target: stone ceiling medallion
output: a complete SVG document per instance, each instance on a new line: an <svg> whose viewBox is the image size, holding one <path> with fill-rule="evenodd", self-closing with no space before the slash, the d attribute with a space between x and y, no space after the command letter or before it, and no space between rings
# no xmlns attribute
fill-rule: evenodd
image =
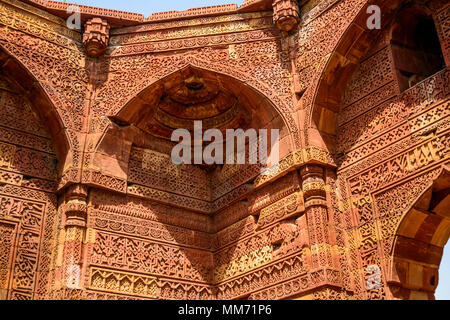
<svg viewBox="0 0 450 320"><path fill-rule="evenodd" d="M188 89L196 91L201 89L204 87L204 83L203 79L198 77L194 75L184 80L185 85Z"/></svg>
<svg viewBox="0 0 450 320"><path fill-rule="evenodd" d="M249 124L251 120L251 113L244 109L240 102L238 97L229 90L224 87L219 76L191 68L187 68L172 76L166 79L163 85L163 92L154 109L155 111L152 117L147 117L144 123L144 130L156 136L170 139L173 130L178 129L185 129L194 131L194 121L202 121L203 130L215 128L222 130L234 128L243 128Z"/></svg>
<svg viewBox="0 0 450 320"><path fill-rule="evenodd" d="M220 89L216 81L206 80L198 76L190 76L177 83L168 83L169 86L166 85L166 93L172 100L182 104L190 105L213 100L219 93Z"/></svg>

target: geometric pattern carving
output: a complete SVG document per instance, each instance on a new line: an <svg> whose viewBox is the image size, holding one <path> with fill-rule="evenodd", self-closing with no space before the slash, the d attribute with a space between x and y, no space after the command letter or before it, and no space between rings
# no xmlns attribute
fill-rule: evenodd
<svg viewBox="0 0 450 320"><path fill-rule="evenodd" d="M261 210L260 216L258 220L258 226L260 228L278 221L287 219L298 214L304 210L303 195L301 192L297 192L279 201L274 204L267 207Z"/></svg>
<svg viewBox="0 0 450 320"><path fill-rule="evenodd" d="M33 294L37 296L43 294L42 290L47 290L49 274L41 273L43 274L36 273L36 270L44 270L49 268L48 261L48 256L44 255L40 258L40 250L48 250L52 242L40 244L40 237L47 238L50 242L52 235L54 218L52 213L48 211L48 218L45 220L46 224L43 234L44 213L47 211L45 203L26 200L16 198L5 195L0 195L0 219L10 219L17 221L18 225L13 236L17 235L16 240L7 240L8 230L5 231L0 238L3 241L14 241L11 248L14 259L9 269L10 270L8 283L4 289L10 290L8 299L23 298L31 299ZM16 192L21 190L19 186L11 190ZM38 195L40 199L42 196L31 192L30 195ZM8 187L2 192L8 192ZM6 254L4 259L9 259ZM39 288L44 284L45 288ZM42 262L44 266L39 265Z"/></svg>
<svg viewBox="0 0 450 320"><path fill-rule="evenodd" d="M11 224L0 222L0 231L1 235L0 242L0 300L6 300L8 296L10 274L12 267L12 262L14 250L13 249L15 245L15 234L16 226L13 224Z"/></svg>
<svg viewBox="0 0 450 320"><path fill-rule="evenodd" d="M214 281L217 283L225 281L231 278L247 272L254 269L262 266L268 263L272 260L272 246L265 246L246 255L232 261L227 264L221 265L217 267L214 272Z"/></svg>
<svg viewBox="0 0 450 320"><path fill-rule="evenodd" d="M399 232L429 238L434 228L447 229L446 217L420 212L419 208L445 186L444 168L450 164L449 4L439 0L426 2L435 24L446 66L401 92L402 79L411 75L397 73L398 58L404 67L414 59L396 54L389 25L371 33L360 25L367 17L365 0L322 0L299 4L294 0L246 1L241 7L230 5L155 14L146 19L141 15L88 7L82 8L84 31L70 30L64 24L66 4L41 3L38 10L34 1L1 0L0 5L0 235L0 299L237 299L386 299L415 296L405 292L420 274L422 282L436 276L441 249L447 230L429 241L432 245L423 250L423 243L395 237ZM174 165L169 157L174 144L168 139L173 128L192 127L195 120L204 120L203 128L280 128L280 162L262 175L260 165ZM393 257L393 247L406 248L404 254L431 253L432 257L417 257L435 264L432 268ZM399 3L373 1L382 7L385 21L395 18ZM435 286L425 283L426 295L414 294L432 299ZM417 273L407 270L410 279L404 281L403 268L423 268ZM405 216L412 217L405 228L402 223Z"/></svg>
<svg viewBox="0 0 450 320"><path fill-rule="evenodd" d="M174 246L133 239L128 237L122 237L115 235L98 232L96 238L90 259L90 263L97 265L108 266L117 268L119 267L125 270L134 271L138 270L157 275L172 277L183 278L203 282L211 280L210 270L212 266L208 264L208 260L211 261L211 255L206 252L193 249L185 250Z"/></svg>
<svg viewBox="0 0 450 320"><path fill-rule="evenodd" d="M49 296L51 280L50 263L54 243L53 241L56 229L56 197L51 193L55 191L56 171L56 159L51 141L41 122L33 111L31 101L25 96L19 93L20 88L3 73L0 78L4 83L0 90L0 186L0 299L41 299Z"/></svg>
<svg viewBox="0 0 450 320"><path fill-rule="evenodd" d="M157 278L136 274L120 272L113 270L92 267L90 273L90 287L91 289L120 294L132 295L154 299L158 297L158 293Z"/></svg>
<svg viewBox="0 0 450 320"><path fill-rule="evenodd" d="M0 168L4 168L9 169L11 166L14 159L14 157L16 149L14 146L2 143L0 143Z"/></svg>

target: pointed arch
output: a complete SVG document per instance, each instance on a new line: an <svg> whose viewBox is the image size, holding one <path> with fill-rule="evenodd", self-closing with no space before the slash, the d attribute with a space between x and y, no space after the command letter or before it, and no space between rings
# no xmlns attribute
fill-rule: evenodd
<svg viewBox="0 0 450 320"><path fill-rule="evenodd" d="M276 115L279 115L289 134L289 140L290 150L301 147L300 138L300 132L297 123L292 114L292 101L281 98L277 92L250 74L232 66L222 65L209 61L205 61L193 55L177 57L173 67L165 69L154 78L146 80L134 89L134 93L127 95L126 100L116 105L110 106L107 114L111 117L119 117L128 112L135 101L144 97L149 88L155 87L169 77L185 69L192 68L200 70L220 76L226 77L234 84L241 88L246 88L262 101L269 105Z"/></svg>
<svg viewBox="0 0 450 320"><path fill-rule="evenodd" d="M345 90L358 66L367 53L372 52L381 36L386 35L390 39L392 35L392 21L397 18L397 12L409 3L403 0L385 1L379 1L367 2L354 18L343 34L339 41L331 53L315 87L311 104L308 110L305 125L308 130L316 134L309 134L307 143L321 147L334 153L335 141L338 125L338 115L341 111L341 104ZM381 28L371 30L367 27L368 9L369 5L378 5L381 9ZM414 3L412 7L418 7L429 16L438 11L444 4L436 2L433 12L423 5ZM444 46L445 39L441 39L441 46Z"/></svg>
<svg viewBox="0 0 450 320"><path fill-rule="evenodd" d="M33 111L43 123L47 124L46 128L51 138L54 145L56 154L60 162L60 166L59 171L61 172L68 157L71 149L71 144L61 115L45 88L52 89L47 86L42 85L32 73L27 69L23 63L5 48L0 45L0 63L2 66L1 72L9 79L14 82L16 87L20 89L21 93L31 102L31 106Z"/></svg>
<svg viewBox="0 0 450 320"><path fill-rule="evenodd" d="M439 273L439 267L442 257L444 248L450 236L450 168L448 165L443 167L439 175L416 200L400 221L396 231L391 254L391 264L388 277L388 281L393 297L399 299L434 299L434 293L438 285Z"/></svg>

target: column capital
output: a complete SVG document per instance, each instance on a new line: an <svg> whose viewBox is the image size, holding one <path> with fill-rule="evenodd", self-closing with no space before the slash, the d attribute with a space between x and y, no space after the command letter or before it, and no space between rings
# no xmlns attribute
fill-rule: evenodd
<svg viewBox="0 0 450 320"><path fill-rule="evenodd" d="M87 186L78 184L70 186L66 191L65 196L65 201L62 207L66 220L65 227L76 226L85 227L87 220L87 202L88 190Z"/></svg>
<svg viewBox="0 0 450 320"><path fill-rule="evenodd" d="M300 169L300 172L302 180L302 189L304 194L305 202L305 207L315 206L318 205L322 206L326 206L326 193L324 177L325 172L325 168L319 165L306 165Z"/></svg>

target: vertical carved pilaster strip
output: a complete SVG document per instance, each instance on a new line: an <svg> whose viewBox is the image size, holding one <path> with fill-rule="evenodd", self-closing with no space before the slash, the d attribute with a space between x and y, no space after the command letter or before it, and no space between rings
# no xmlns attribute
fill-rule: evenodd
<svg viewBox="0 0 450 320"><path fill-rule="evenodd" d="M86 232L87 214L87 201L88 191L86 186L78 185L72 185L66 192L64 197L63 210L65 217L65 234L63 260L63 280L62 287L72 289L80 289L82 285L82 267L83 241Z"/></svg>
<svg viewBox="0 0 450 320"><path fill-rule="evenodd" d="M328 263L319 259L320 253L320 248L326 243L328 243L327 224L327 215L326 200L324 176L324 169L319 166L306 166L301 169L301 173L303 182L302 185L305 201L305 211L307 220L311 250L312 267L315 269L326 266Z"/></svg>

